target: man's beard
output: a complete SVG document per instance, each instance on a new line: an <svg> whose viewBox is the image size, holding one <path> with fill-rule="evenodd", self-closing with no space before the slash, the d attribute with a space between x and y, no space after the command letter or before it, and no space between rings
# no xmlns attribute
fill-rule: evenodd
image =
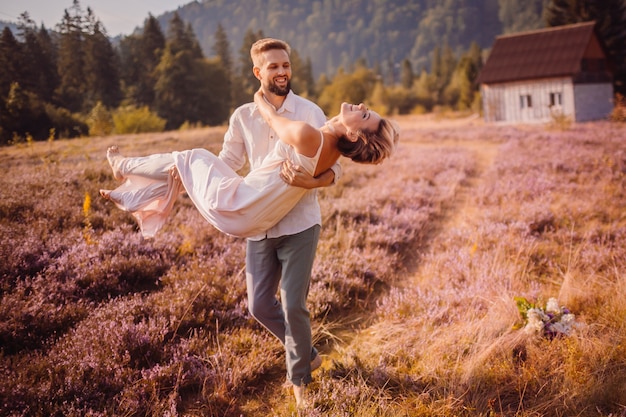
<svg viewBox="0 0 626 417"><path fill-rule="evenodd" d="M277 86L272 80L268 86L269 93L270 92L277 95L278 96L284 96L288 95L288 94L291 89L290 79L289 81L288 79L286 86L283 88Z"/></svg>

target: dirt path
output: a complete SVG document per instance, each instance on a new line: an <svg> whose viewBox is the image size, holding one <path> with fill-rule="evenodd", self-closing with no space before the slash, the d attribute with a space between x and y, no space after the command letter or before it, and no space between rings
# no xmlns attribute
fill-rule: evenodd
<svg viewBox="0 0 626 417"><path fill-rule="evenodd" d="M474 119L466 119L449 122L432 120L425 123L419 119L408 118L400 121L403 137L418 137L422 139L405 141L403 145L432 149L460 149L467 150L474 158L475 164L473 172L465 179L455 191L455 195L443 208L442 217L437 221L437 225L427 243L429 247L440 236L444 236L453 229L474 229L479 221L480 214L475 197L485 180L485 174L489 172L496 159L501 143L491 140L481 140L474 137L470 140L464 140L460 128L466 125L468 129L482 129L482 123L478 122ZM358 344L370 345L370 329L376 325L374 313L356 319L361 325L355 325L351 330L346 328L336 333L337 341L331 351L327 353L328 359L340 360L353 345ZM395 288L400 288L418 285L421 281L421 269L426 266L417 260L409 269L409 274L395 283Z"/></svg>

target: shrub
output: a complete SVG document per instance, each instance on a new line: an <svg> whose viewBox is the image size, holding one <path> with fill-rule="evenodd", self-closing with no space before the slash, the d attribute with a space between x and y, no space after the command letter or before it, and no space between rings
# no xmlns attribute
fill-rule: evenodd
<svg viewBox="0 0 626 417"><path fill-rule="evenodd" d="M617 93L615 97L614 107L610 115L610 120L618 122L626 122L626 98L624 95Z"/></svg>
<svg viewBox="0 0 626 417"><path fill-rule="evenodd" d="M112 115L100 101L96 105L91 111L88 117L87 122L89 129L89 136L105 136L111 134L114 128Z"/></svg>
<svg viewBox="0 0 626 417"><path fill-rule="evenodd" d="M53 127L58 138L73 138L87 135L89 130L88 125L79 117L73 114L67 109L56 107L46 102L45 106L46 112L51 121Z"/></svg>
<svg viewBox="0 0 626 417"><path fill-rule="evenodd" d="M115 132L118 134L141 133L154 132L162 132L165 128L166 120L160 117L155 113L151 112L149 108L145 106L138 108L132 106L128 106L117 109L117 110L113 115L113 121L115 128Z"/></svg>

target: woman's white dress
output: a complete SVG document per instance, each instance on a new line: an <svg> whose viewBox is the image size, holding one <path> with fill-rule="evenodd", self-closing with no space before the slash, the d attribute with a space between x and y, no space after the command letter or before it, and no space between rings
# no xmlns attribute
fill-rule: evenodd
<svg viewBox="0 0 626 417"><path fill-rule="evenodd" d="M315 156L309 157L299 154L290 146L279 141L260 167L251 171L243 178L215 155L203 148L136 158L124 158L119 165L119 172L124 176L124 182L110 193L110 199L120 208L131 213L137 220L144 237L153 237L165 222L181 189L180 183L203 217L217 229L230 235L242 237L255 236L269 229L281 220L296 204L307 190L286 184L279 175L282 162L288 159L305 169L310 175L314 174L323 147L323 136ZM168 170L175 165L180 175L181 182L174 181Z"/></svg>

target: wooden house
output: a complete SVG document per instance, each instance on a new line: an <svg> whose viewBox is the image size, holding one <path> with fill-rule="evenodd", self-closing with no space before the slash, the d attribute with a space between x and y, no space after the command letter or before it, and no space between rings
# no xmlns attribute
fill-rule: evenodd
<svg viewBox="0 0 626 417"><path fill-rule="evenodd" d="M489 122L517 123L546 122L557 116L565 116L576 122L581 122L606 118L613 110L613 98L612 75L605 50L594 29L594 22L581 23L497 37L489 56L478 78L480 85L485 120Z"/></svg>

